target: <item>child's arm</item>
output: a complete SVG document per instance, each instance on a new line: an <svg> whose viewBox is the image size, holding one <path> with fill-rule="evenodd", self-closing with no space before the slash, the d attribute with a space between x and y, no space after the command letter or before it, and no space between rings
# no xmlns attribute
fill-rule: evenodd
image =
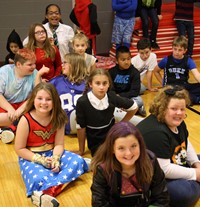
<svg viewBox="0 0 200 207"><path fill-rule="evenodd" d="M200 74L197 68L195 68L191 70L192 73L196 81L198 81L200 84Z"/></svg>
<svg viewBox="0 0 200 207"><path fill-rule="evenodd" d="M50 69L47 67L46 68L43 64L43 66L37 73L35 80L35 86L42 81L42 75L49 72Z"/></svg>
<svg viewBox="0 0 200 207"><path fill-rule="evenodd" d="M76 153L80 155L83 155L85 150L85 144L86 132L86 128L79 128L81 129L77 129L77 134L79 146L79 151L77 152Z"/></svg>
<svg viewBox="0 0 200 207"><path fill-rule="evenodd" d="M153 75L152 71L150 71L148 70L146 74L147 76L147 86L148 90L154 92L158 91L158 89L157 88L153 88L152 85L152 75Z"/></svg>
<svg viewBox="0 0 200 207"><path fill-rule="evenodd" d="M159 68L158 64L154 69L154 71L153 71L156 78L159 82L162 86L162 77L160 73L161 72L161 68Z"/></svg>
<svg viewBox="0 0 200 207"><path fill-rule="evenodd" d="M30 161L32 161L32 159L34 155L34 153L29 150L26 145L27 145L27 141L29 129L28 123L25 117L23 116L22 116L18 124L16 133L15 142L15 150L18 156Z"/></svg>
<svg viewBox="0 0 200 207"><path fill-rule="evenodd" d="M123 122L124 120L125 122L130 120L136 113L138 109L137 107L136 109L129 111L126 112L126 114L121 121Z"/></svg>
<svg viewBox="0 0 200 207"><path fill-rule="evenodd" d="M7 111L7 114L5 118L5 122L6 126L8 124L9 126L10 122L12 122L18 117L15 117L15 110L12 105L8 102L4 96L0 94L0 108L1 108Z"/></svg>

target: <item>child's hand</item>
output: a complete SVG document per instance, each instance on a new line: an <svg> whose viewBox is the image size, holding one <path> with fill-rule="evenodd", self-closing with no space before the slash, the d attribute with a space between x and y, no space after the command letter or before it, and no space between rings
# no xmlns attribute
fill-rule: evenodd
<svg viewBox="0 0 200 207"><path fill-rule="evenodd" d="M152 92L157 92L158 90L158 88L149 88L151 89L147 89Z"/></svg>
<svg viewBox="0 0 200 207"><path fill-rule="evenodd" d="M10 58L8 60L9 64L14 64L14 60Z"/></svg>
<svg viewBox="0 0 200 207"><path fill-rule="evenodd" d="M46 73L48 73L50 69L44 65L43 66L38 72L41 76Z"/></svg>

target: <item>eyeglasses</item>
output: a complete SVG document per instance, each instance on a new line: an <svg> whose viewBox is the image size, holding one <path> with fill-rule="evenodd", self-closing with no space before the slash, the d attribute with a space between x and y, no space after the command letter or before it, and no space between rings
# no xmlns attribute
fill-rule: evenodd
<svg viewBox="0 0 200 207"><path fill-rule="evenodd" d="M36 36L37 35L45 34L45 32L46 31L43 30L35 32Z"/></svg>
<svg viewBox="0 0 200 207"><path fill-rule="evenodd" d="M55 14L56 15L60 15L60 12L56 11L58 12L48 12L47 14L51 16Z"/></svg>
<svg viewBox="0 0 200 207"><path fill-rule="evenodd" d="M165 94L169 96L174 96L177 91L180 91L184 89L183 87L176 85L174 86L173 87L173 88L168 89L164 90Z"/></svg>

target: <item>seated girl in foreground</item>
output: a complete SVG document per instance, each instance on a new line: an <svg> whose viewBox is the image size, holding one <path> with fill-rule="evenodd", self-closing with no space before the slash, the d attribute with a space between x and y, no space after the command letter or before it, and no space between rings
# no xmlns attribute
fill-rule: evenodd
<svg viewBox="0 0 200 207"><path fill-rule="evenodd" d="M59 206L59 202L54 197L60 193L66 185L65 184L74 180L89 169L84 159L80 156L71 152L64 150L64 130L67 119L67 115L61 107L60 99L56 90L52 84L43 82L35 87L29 99L25 113L20 120L17 128L15 144L15 150L19 157L19 163L22 176L26 186L27 196L31 196L32 201L36 206L45 207L55 207Z"/></svg>

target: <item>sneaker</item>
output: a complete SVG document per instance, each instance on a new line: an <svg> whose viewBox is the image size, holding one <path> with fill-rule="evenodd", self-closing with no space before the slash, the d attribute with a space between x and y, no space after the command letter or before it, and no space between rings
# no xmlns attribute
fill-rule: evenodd
<svg viewBox="0 0 200 207"><path fill-rule="evenodd" d="M59 202L58 201L55 197L45 194L42 193L42 191L33 191L32 195L31 196L31 200L33 204L39 207L57 207L59 206Z"/></svg>
<svg viewBox="0 0 200 207"><path fill-rule="evenodd" d="M143 117L146 117L147 114L144 106L142 106L139 108L137 113Z"/></svg>
<svg viewBox="0 0 200 207"><path fill-rule="evenodd" d="M83 158L87 164L88 168L88 171L90 171L90 169L91 159L89 158Z"/></svg>
<svg viewBox="0 0 200 207"><path fill-rule="evenodd" d="M151 42L151 48L154 49L160 49L159 45L155 42Z"/></svg>
<svg viewBox="0 0 200 207"><path fill-rule="evenodd" d="M10 143L14 140L15 136L15 135L11 129L9 128L3 128L1 129L0 130L0 138L4 144L6 144Z"/></svg>

